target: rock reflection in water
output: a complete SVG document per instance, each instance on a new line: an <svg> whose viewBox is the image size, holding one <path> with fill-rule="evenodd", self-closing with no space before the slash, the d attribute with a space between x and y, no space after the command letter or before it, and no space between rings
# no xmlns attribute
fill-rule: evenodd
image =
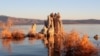
<svg viewBox="0 0 100 56"><path fill-rule="evenodd" d="M23 44L25 39L13 39L12 42L16 44Z"/></svg>
<svg viewBox="0 0 100 56"><path fill-rule="evenodd" d="M67 45L71 47L65 51L66 55L62 55L62 53L64 53L64 52L62 52L61 50L55 51L55 49L57 49L57 47L59 47L59 46L56 46L56 48L51 48L51 46L49 46L48 40L46 38L43 38L43 39L38 39L38 38L29 38L28 40L29 40L29 43L33 45L35 40L43 40L43 42L47 49L48 48L48 56L80 56L81 55L81 56L91 56L91 55L93 56L95 56L95 55L92 55L92 53L87 53L90 52L92 48L93 51L92 52L96 51L96 50L93 50L93 47L90 46L90 45L88 45L87 41L88 41L87 36L83 36L83 37L80 43L83 43L81 45L80 44L75 46L70 46L70 45L68 45L68 43L66 42ZM15 44L23 44L23 42L25 40L25 38L24 39L19 39L19 40L17 39L17 40L16 39L2 39L2 46L4 50L8 51L10 54L12 53L12 46L11 43L15 43ZM70 40L71 41L75 40L75 39L72 38L72 35L74 35L75 33L73 33L70 35L70 38L72 38L72 39L70 39L69 38L67 39L68 42ZM58 43L58 45L61 43ZM83 48L85 49L83 50ZM73 42L72 43L70 42L72 44ZM84 43L85 43L85 46ZM89 47L86 47L89 46ZM78 49L81 48L81 49ZM81 53L83 53L81 54ZM69 35L68 36L69 36ZM76 36L76 35L75 35ZM69 40L68 40L69 39ZM76 40L77 41L77 40ZM86 44L87 43L87 44ZM74 51L73 50L74 50Z"/></svg>
<svg viewBox="0 0 100 56"><path fill-rule="evenodd" d="M18 40L14 39L2 39L2 48L11 54L12 52L12 43L17 44L22 44L24 39L16 39Z"/></svg>
<svg viewBox="0 0 100 56"><path fill-rule="evenodd" d="M12 52L11 45L11 39L3 39L2 42L2 46L4 50L9 51L10 54Z"/></svg>
<svg viewBox="0 0 100 56"><path fill-rule="evenodd" d="M14 38L16 39L1 39L2 43L1 42L3 50L7 51L8 53L12 55L13 53L12 54L13 51L13 47L12 49L13 44L22 45L24 44L27 39L28 41L28 43L32 45L34 45L35 41L38 40L43 40L41 38L39 39L36 37L32 38L34 37L27 37L29 38L18 39Z"/></svg>
<svg viewBox="0 0 100 56"><path fill-rule="evenodd" d="M32 46L36 40L36 38L29 37L31 38L29 38L29 42Z"/></svg>

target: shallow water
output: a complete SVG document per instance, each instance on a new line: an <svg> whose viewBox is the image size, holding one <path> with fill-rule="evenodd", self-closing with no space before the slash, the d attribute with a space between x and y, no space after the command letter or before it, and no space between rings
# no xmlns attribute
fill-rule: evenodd
<svg viewBox="0 0 100 56"><path fill-rule="evenodd" d="M47 49L43 44L41 40L33 39L35 40L28 40L28 38L24 38L26 39L18 41L6 40L1 40L0 38L0 56L48 56L48 50ZM65 30L67 33L71 31L71 30L75 30L79 32L81 35L86 34L90 35L89 36L89 40L97 47L98 47L99 50L100 47L99 42L100 44L100 39L96 41L93 37L94 35L98 34L100 37L100 25L98 24L75 24L71 25L73 24L69 24L67 25L63 25ZM18 29L23 30L26 35L31 27L31 25L16 25L18 26L14 26L10 29L13 31L14 29ZM37 28L37 32L39 32L43 27L43 25L38 25Z"/></svg>

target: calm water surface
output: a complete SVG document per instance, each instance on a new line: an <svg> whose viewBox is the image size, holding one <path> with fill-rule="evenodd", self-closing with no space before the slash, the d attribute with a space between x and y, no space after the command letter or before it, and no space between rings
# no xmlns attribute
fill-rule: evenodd
<svg viewBox="0 0 100 56"><path fill-rule="evenodd" d="M34 40L28 40L26 37L26 39L18 41L5 40L1 40L0 38L0 56L48 56L48 51L46 47L44 46L42 41L40 40L32 39ZM64 26L64 30L68 33L73 30L77 31L81 34L79 35L88 34L89 35L89 39L95 46L99 48L100 46L99 47L100 39L98 41L94 40L93 36L97 34L100 36L100 25L98 24L75 24L71 25L73 24L69 24L67 25L62 25ZM26 35L29 31L31 27L31 25L16 25L18 26L13 26L11 29L12 32L14 29L18 29L23 30L23 31ZM37 30L38 33L43 27L43 25L38 25L36 30ZM97 45L98 43L98 47Z"/></svg>

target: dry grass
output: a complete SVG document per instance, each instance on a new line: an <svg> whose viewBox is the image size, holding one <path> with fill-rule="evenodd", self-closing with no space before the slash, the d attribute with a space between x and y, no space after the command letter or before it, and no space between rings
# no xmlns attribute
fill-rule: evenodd
<svg viewBox="0 0 100 56"><path fill-rule="evenodd" d="M11 39L12 38L12 34L11 33L8 29L4 29L1 33L2 38L3 38L6 39L4 38Z"/></svg>
<svg viewBox="0 0 100 56"><path fill-rule="evenodd" d="M87 35L85 35L81 38L77 32L73 31L67 35L66 40L65 49L66 47L66 56L74 56L72 55L77 56L85 56L83 55L87 56L85 55L89 56L96 52L96 49L93 45L89 40Z"/></svg>
<svg viewBox="0 0 100 56"><path fill-rule="evenodd" d="M13 39L19 40L25 38L25 33L24 35L23 31L19 30L16 30L12 32L12 35Z"/></svg>

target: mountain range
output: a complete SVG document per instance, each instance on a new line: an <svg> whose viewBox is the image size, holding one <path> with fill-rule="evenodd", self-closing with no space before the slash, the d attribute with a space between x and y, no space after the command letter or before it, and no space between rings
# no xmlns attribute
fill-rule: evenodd
<svg viewBox="0 0 100 56"><path fill-rule="evenodd" d="M24 18L10 17L11 16L0 15L0 22L8 22L6 21L10 20L14 23L12 24L19 25L27 25L35 23L38 24L43 24L45 20L36 19ZM63 24L100 24L100 20L94 19L89 19L85 20L62 20Z"/></svg>

